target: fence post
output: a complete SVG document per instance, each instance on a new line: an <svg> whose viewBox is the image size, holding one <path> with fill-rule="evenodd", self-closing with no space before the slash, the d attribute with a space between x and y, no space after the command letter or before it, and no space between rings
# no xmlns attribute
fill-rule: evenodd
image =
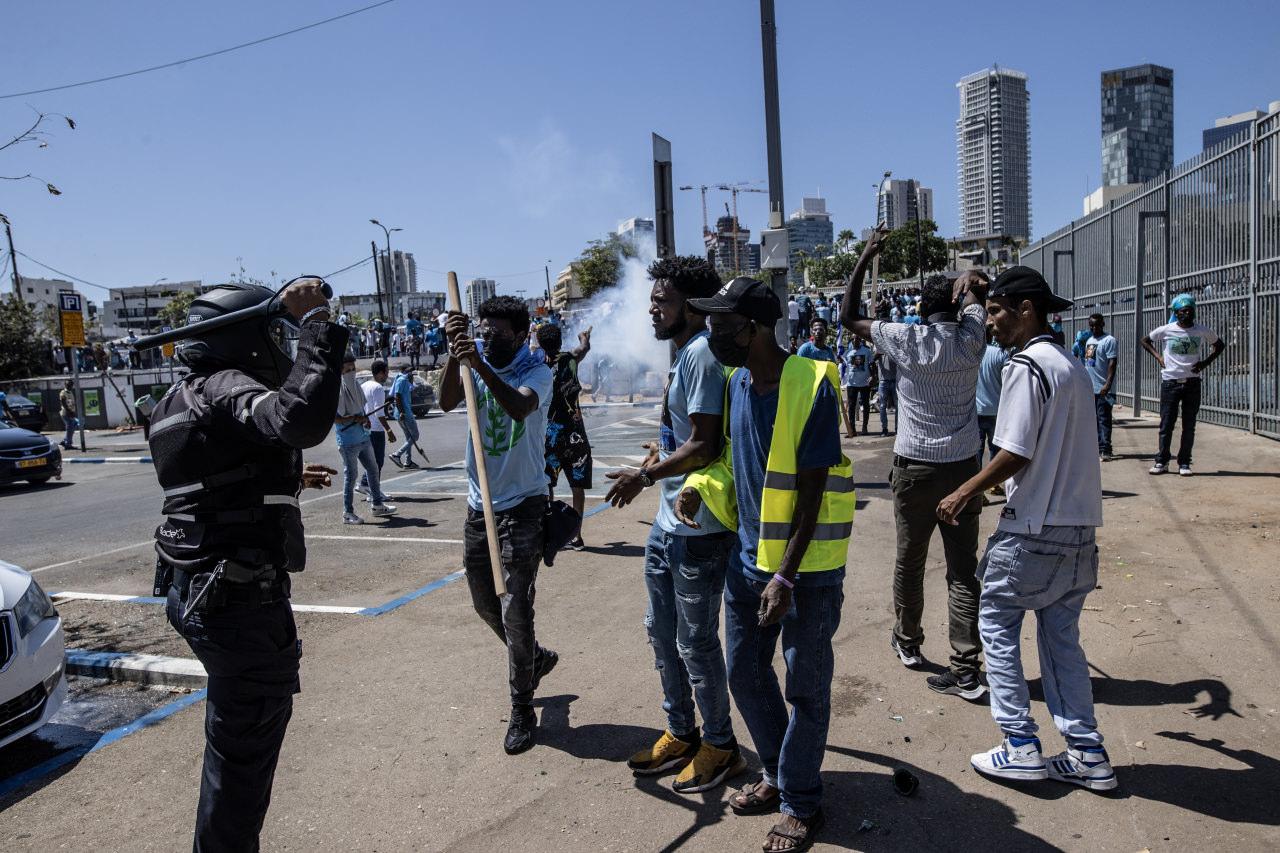
<svg viewBox="0 0 1280 853"><path fill-rule="evenodd" d="M1164 220L1166 233L1165 246L1167 252L1168 242L1168 210L1160 211L1136 211L1137 219L1137 249L1136 278L1134 302L1135 321L1134 326L1135 333L1134 354L1135 363L1140 359L1142 351L1141 342L1143 335L1142 321L1143 307L1143 286L1145 275L1146 236L1145 224L1148 219L1159 218ZM1135 373L1134 396L1134 416L1141 415L1141 378L1140 370ZM1162 290L1167 296L1168 280L1166 267ZM1166 298L1164 305L1169 304Z"/></svg>
<svg viewBox="0 0 1280 853"><path fill-rule="evenodd" d="M1261 120L1250 123L1249 134L1249 156L1247 160L1249 171L1249 273L1248 322L1245 326L1249 336L1249 402L1248 423L1250 433L1257 433L1257 396L1261 373L1259 369L1259 334L1261 326L1258 310L1258 264L1260 252L1259 216L1260 198L1259 188L1260 150L1258 143L1258 130Z"/></svg>

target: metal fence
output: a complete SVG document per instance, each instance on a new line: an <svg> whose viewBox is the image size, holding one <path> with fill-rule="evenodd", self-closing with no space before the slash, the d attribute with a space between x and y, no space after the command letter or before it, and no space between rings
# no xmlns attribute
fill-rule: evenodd
<svg viewBox="0 0 1280 853"><path fill-rule="evenodd" d="M1062 320L1069 344L1077 330L1085 330L1090 313L1102 313L1119 346L1117 398L1136 412L1158 411L1160 384L1156 362L1139 345L1144 334L1169 321L1171 296L1191 292L1197 299L1197 321L1216 331L1228 348L1205 374L1201 420L1280 439L1280 115L1278 111L1256 122L1245 133L1222 142L1089 216L1071 223L1021 251L1020 262L1040 270L1057 293L1075 300L1074 308Z"/></svg>

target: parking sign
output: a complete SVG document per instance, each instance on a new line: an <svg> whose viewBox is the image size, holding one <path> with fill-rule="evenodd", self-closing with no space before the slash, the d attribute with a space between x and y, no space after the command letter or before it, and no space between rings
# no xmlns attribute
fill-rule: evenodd
<svg viewBox="0 0 1280 853"><path fill-rule="evenodd" d="M81 347L86 345L83 315L82 297L78 293L66 291L60 291L58 295L62 343L63 347Z"/></svg>

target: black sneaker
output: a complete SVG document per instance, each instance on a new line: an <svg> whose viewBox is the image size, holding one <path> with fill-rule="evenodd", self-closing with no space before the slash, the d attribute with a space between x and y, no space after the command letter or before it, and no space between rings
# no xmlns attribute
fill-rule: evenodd
<svg viewBox="0 0 1280 853"><path fill-rule="evenodd" d="M537 722L536 714L532 705L513 705L510 713L508 730L504 740L504 750L509 755L515 755L528 750L534 745Z"/></svg>
<svg viewBox="0 0 1280 853"><path fill-rule="evenodd" d="M891 640L891 647L905 667L914 668L919 666L924 662L918 645L902 644L894 636Z"/></svg>
<svg viewBox="0 0 1280 853"><path fill-rule="evenodd" d="M535 657L533 684L533 690L537 689L543 677L550 673L558 663L558 654L551 650L540 647Z"/></svg>
<svg viewBox="0 0 1280 853"><path fill-rule="evenodd" d="M585 544L581 536L579 536L570 540L565 546L565 550L582 551L585 549Z"/></svg>
<svg viewBox="0 0 1280 853"><path fill-rule="evenodd" d="M928 687L938 693L950 695L957 695L967 700L974 700L979 698L986 692L986 688L979 679L976 673L968 673L958 677L950 669L940 674L927 678Z"/></svg>

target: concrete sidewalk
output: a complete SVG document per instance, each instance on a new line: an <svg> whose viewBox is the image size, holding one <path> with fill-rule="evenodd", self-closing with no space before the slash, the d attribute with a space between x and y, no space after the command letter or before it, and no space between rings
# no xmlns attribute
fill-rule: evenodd
<svg viewBox="0 0 1280 853"><path fill-rule="evenodd" d="M891 439L848 441L860 498L839 630L828 757L824 767L828 821L817 849L1168 850L1200 849L1265 850L1280 847L1280 578L1280 445L1238 432L1201 426L1194 479L1147 475L1156 422L1124 422L1115 433L1120 460L1104 465L1106 527L1099 532L1103 573L1083 615L1083 641L1093 667L1098 716L1121 783L1116 795L1102 796L1050 782L1006 787L976 776L967 759L999 739L986 706L930 693L921 674L904 670L889 651L894 526L887 480ZM263 834L264 850L757 850L774 817L734 817L721 789L688 798L670 792L670 777L636 781L625 768L625 757L657 735L664 723L659 686L644 631L643 547L657 498L651 491L631 509L601 511L586 522L587 552L562 554L539 578L538 639L561 653L561 665L541 686L539 746L520 757L501 752L507 706L505 652L472 611L465 583L450 584L380 618L330 618L305 628L302 682ZM0 802L0 845L5 849L175 850L189 848L202 747L202 711L190 707ZM946 660L945 599L940 543L935 539L927 585L925 656ZM910 800L895 794L890 779L894 767L908 767L921 781ZM1062 748L1042 703L1036 703L1047 752ZM1028 676L1037 676L1032 619L1024 630ZM994 527L998 506L983 514L984 531ZM744 748L751 738L734 718Z"/></svg>

